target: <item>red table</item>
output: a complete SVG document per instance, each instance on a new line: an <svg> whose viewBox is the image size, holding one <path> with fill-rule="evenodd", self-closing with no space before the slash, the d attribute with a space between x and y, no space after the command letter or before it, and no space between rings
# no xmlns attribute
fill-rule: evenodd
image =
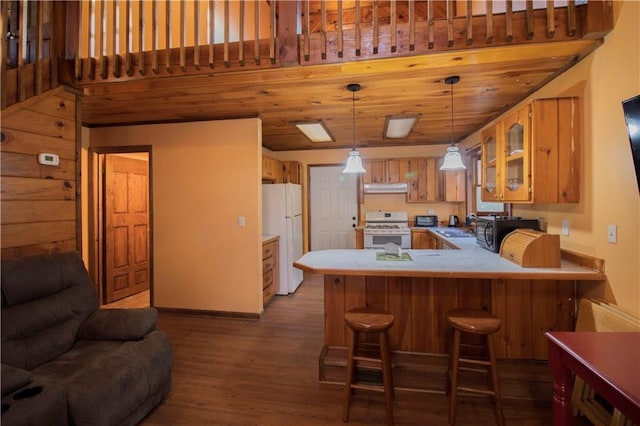
<svg viewBox="0 0 640 426"><path fill-rule="evenodd" d="M572 372L580 377L598 393L630 420L640 425L640 332L546 332L546 336L549 340L549 362L553 378L553 421L554 425L571 425L573 420L571 403L572 385L573 381Z"/></svg>

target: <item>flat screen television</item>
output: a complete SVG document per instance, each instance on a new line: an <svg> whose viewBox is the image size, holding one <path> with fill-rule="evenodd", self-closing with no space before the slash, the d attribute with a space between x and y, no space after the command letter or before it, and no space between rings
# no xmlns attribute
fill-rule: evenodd
<svg viewBox="0 0 640 426"><path fill-rule="evenodd" d="M634 164L638 188L640 193L640 95L633 97L622 102L623 109L626 125L631 147L632 156Z"/></svg>

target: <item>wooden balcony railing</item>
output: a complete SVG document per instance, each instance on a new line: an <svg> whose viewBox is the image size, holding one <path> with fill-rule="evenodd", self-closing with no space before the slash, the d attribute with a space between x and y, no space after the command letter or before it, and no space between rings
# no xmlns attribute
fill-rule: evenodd
<svg viewBox="0 0 640 426"><path fill-rule="evenodd" d="M536 10L533 1L527 0L522 10L514 10L513 1L414 0L398 1L364 0L337 1L317 0L260 0L250 1L228 0L98 0L66 1L2 0L3 41L2 46L2 108L57 86L59 81L79 88L104 82L273 68L295 65L312 65L426 54L467 49L603 37L613 26L610 2L597 1L577 6L575 0L536 2L544 7ZM479 11L472 8L485 6Z"/></svg>

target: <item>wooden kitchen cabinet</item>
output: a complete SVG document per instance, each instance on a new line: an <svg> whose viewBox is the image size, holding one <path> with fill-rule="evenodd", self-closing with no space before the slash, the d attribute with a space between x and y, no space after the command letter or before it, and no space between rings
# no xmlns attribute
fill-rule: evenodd
<svg viewBox="0 0 640 426"><path fill-rule="evenodd" d="M286 183L301 184L301 166L300 162L296 161L282 161L282 168L283 171L282 176L282 183Z"/></svg>
<svg viewBox="0 0 640 426"><path fill-rule="evenodd" d="M363 160L363 166L367 172L362 177L362 183L397 183L408 182L409 172L409 159L374 159L370 160Z"/></svg>
<svg viewBox="0 0 640 426"><path fill-rule="evenodd" d="M580 118L581 112L578 98L554 98L534 100L482 132L482 201L500 201L516 203L567 203L579 201L579 155L581 122Z"/></svg>
<svg viewBox="0 0 640 426"><path fill-rule="evenodd" d="M276 293L279 282L279 236L263 242L262 248L263 270L263 306L265 306L272 298Z"/></svg>
<svg viewBox="0 0 640 426"><path fill-rule="evenodd" d="M410 174L407 197L407 202L421 202L438 201L438 180L436 164L436 157L428 157L424 158L413 158L409 160L409 172Z"/></svg>
<svg viewBox="0 0 640 426"><path fill-rule="evenodd" d="M283 175L283 166L282 162L263 153L262 158L262 179L270 181L274 183L282 183Z"/></svg>
<svg viewBox="0 0 640 426"><path fill-rule="evenodd" d="M438 192L439 190L438 200L449 202L462 202L466 201L466 170L448 170L440 171L439 169L442 163L443 159L441 158L436 162L436 166L439 180L438 181Z"/></svg>
<svg viewBox="0 0 640 426"><path fill-rule="evenodd" d="M411 229L411 249L437 249L437 237L432 234L432 233L425 229Z"/></svg>

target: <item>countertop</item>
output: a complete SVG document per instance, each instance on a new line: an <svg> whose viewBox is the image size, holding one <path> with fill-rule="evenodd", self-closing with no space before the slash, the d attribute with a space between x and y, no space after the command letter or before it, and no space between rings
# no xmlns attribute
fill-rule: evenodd
<svg viewBox="0 0 640 426"><path fill-rule="evenodd" d="M263 234L262 237L262 244L266 244L276 240L277 239L279 239L279 235L265 234Z"/></svg>
<svg viewBox="0 0 640 426"><path fill-rule="evenodd" d="M424 250L404 249L412 259L411 261L380 261L376 259L376 252L384 252L380 249L344 249L324 250L308 252L294 263L295 267L304 271L323 274L350 275L426 277L477 278L549 279L564 280L604 280L607 276L602 272L577 265L563 259L560 268L524 268L500 256L477 245L475 238L467 237L447 238L437 234L441 238L457 246L460 250ZM427 228L433 231L441 228Z"/></svg>

